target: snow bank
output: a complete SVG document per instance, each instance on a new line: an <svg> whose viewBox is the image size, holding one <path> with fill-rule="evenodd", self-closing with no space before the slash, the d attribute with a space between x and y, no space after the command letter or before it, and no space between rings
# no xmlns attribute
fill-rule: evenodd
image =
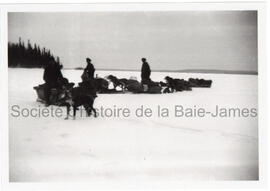
<svg viewBox="0 0 270 191"><path fill-rule="evenodd" d="M64 120L65 115L58 117L22 117L24 116L14 117L14 104L21 108L35 108L41 110L46 107L36 101L36 94L32 87L42 82L43 71L39 69L9 69L9 117L10 181L42 181L46 182L55 181L85 181L89 182L104 181L133 181L138 183L142 181L170 181L193 180L258 180L258 120L257 116L239 117L215 117L208 115L204 117L175 117L175 107L191 108L196 111L199 107L214 113L216 106L226 108L257 109L257 75L200 74L152 72L152 80L161 81L167 75L173 77L184 78L195 77L213 80L212 88L195 88L191 91L170 94L152 95L142 94L138 95L130 94L99 95L94 106L99 109L103 107L109 109L127 108L131 111L129 116L111 117L86 118L84 113L75 120ZM103 77L110 74L121 77L140 76L138 72L97 71L98 75ZM72 81L79 82L82 71L76 70L64 70L63 74ZM142 107L152 109L152 117L140 117L135 115L136 110ZM158 108L167 108L170 113L165 117L158 117Z"/></svg>

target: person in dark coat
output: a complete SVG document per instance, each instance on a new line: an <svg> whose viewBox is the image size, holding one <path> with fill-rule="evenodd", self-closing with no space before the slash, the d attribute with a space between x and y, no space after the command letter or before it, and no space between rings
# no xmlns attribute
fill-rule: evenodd
<svg viewBox="0 0 270 191"><path fill-rule="evenodd" d="M87 65L81 77L82 81L79 86L81 86L84 91L84 93L89 94L93 94L93 92L96 93L96 89L95 84L96 79L94 79L95 68L94 67L92 63L91 64L91 60L90 58L86 58Z"/></svg>
<svg viewBox="0 0 270 191"><path fill-rule="evenodd" d="M62 74L60 65L58 65L55 61L51 61L45 66L44 75L43 73L43 78L45 82L45 87L44 89L45 93L45 97L46 105L50 105L50 100L49 100L52 88L58 88L59 84L59 80L60 82L63 78L63 76Z"/></svg>
<svg viewBox="0 0 270 191"><path fill-rule="evenodd" d="M151 70L149 65L145 58L140 59L142 60L143 64L142 63L141 74L141 81L143 84L147 84L150 80L151 82L150 76L151 74Z"/></svg>
<svg viewBox="0 0 270 191"><path fill-rule="evenodd" d="M85 68L88 74L88 77L91 79L95 78L94 77L95 70L94 66L91 62L91 59L90 58L86 58L87 65L86 68Z"/></svg>
<svg viewBox="0 0 270 191"><path fill-rule="evenodd" d="M56 62L52 61L50 61L49 64L46 65L44 72L43 78L45 82L45 83L53 85L57 85L57 82L58 80L63 78L62 71L61 73L61 68Z"/></svg>
<svg viewBox="0 0 270 191"><path fill-rule="evenodd" d="M89 75L87 70L85 67L83 74L81 76L82 82L89 81Z"/></svg>

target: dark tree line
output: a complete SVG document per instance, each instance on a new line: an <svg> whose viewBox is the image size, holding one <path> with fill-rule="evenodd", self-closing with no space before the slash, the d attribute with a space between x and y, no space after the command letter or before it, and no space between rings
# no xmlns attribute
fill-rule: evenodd
<svg viewBox="0 0 270 191"><path fill-rule="evenodd" d="M31 43L29 39L26 46L20 37L18 43L13 43L9 42L8 45L8 66L11 67L18 67L35 68L39 68L44 67L47 63L51 61L54 61L61 66L59 57L54 57L50 50L45 48L46 47L40 48L35 42L34 47Z"/></svg>

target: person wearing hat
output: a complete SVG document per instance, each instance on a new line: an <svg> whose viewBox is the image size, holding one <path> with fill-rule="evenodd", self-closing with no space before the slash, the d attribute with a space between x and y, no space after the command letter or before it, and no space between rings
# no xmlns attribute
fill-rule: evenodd
<svg viewBox="0 0 270 191"><path fill-rule="evenodd" d="M90 58L86 58L87 65L85 69L88 74L88 77L91 79L95 78L94 77L95 70L94 66L91 62L91 59Z"/></svg>
<svg viewBox="0 0 270 191"><path fill-rule="evenodd" d="M149 65L147 61L146 62L146 58L143 58L141 59L143 63L142 65L141 72L141 83L143 87L143 91L145 92L149 90L149 86L151 82L150 76L151 74L151 70Z"/></svg>
<svg viewBox="0 0 270 191"><path fill-rule="evenodd" d="M150 67L146 59L147 58L143 58L141 59L143 63L142 65L141 72L141 82L144 84L152 80L150 80L151 71Z"/></svg>

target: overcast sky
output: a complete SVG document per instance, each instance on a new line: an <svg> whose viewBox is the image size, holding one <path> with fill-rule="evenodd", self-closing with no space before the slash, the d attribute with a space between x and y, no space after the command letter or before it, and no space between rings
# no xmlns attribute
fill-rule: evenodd
<svg viewBox="0 0 270 191"><path fill-rule="evenodd" d="M65 68L85 66L85 58L90 56L97 69L140 69L141 65L141 58L146 57L152 69L161 70L204 69L237 70L250 71L257 71L257 13L253 11L181 11L177 12L100 12L78 13L9 13L8 17L9 31L9 42L17 42L20 36L26 43L28 38L32 42L50 49L55 56L59 56Z"/></svg>

